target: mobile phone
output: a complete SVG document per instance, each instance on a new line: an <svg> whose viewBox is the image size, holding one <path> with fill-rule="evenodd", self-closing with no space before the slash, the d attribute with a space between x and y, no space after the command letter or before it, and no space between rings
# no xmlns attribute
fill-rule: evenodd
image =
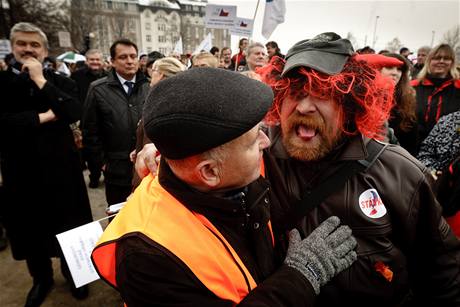
<svg viewBox="0 0 460 307"><path fill-rule="evenodd" d="M25 74L28 75L28 70L22 71L22 68L23 64L19 62L13 57L10 61L10 63L9 63L12 69L13 73L17 74L17 75L21 74Z"/></svg>

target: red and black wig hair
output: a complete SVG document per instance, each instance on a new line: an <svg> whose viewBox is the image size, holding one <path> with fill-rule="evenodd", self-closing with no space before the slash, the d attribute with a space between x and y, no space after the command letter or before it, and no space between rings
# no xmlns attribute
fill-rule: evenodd
<svg viewBox="0 0 460 307"><path fill-rule="evenodd" d="M310 95L322 100L334 100L342 106L340 115L345 119L342 129L345 133L350 135L361 134L368 137L382 139L385 133L383 124L388 120L393 103L393 97L394 85L388 79L383 77L363 61L357 61L353 55L346 63L341 73L334 75L328 75L306 67L301 67L288 72L285 76L281 77L285 61L278 57L273 57L269 64L257 70L263 81L271 87L274 93L274 102L265 119L266 123L271 125L279 123L281 106L284 100L288 97L294 98Z"/></svg>

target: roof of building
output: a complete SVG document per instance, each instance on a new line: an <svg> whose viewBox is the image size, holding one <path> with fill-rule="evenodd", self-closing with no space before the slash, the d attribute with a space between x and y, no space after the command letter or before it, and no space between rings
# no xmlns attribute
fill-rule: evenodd
<svg viewBox="0 0 460 307"><path fill-rule="evenodd" d="M179 4L175 1L161 0L139 0L139 4L142 5L147 6L158 7L162 7L171 9L175 9L179 10L180 8Z"/></svg>
<svg viewBox="0 0 460 307"><path fill-rule="evenodd" d="M190 0L176 0L179 4L183 5L206 6L207 2L207 0L201 0L203 1L197 0L196 1Z"/></svg>

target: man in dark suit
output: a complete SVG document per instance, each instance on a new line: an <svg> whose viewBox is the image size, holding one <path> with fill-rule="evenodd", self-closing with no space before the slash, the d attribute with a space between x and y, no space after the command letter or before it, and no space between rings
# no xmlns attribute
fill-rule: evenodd
<svg viewBox="0 0 460 307"><path fill-rule="evenodd" d="M61 256L61 270L66 278L70 279L70 274L54 235L89 222L93 219L77 151L69 124L79 121L81 113L81 106L77 99L75 83L70 79L60 75L51 70L43 69L43 60L48 55L46 35L35 25L21 22L12 27L10 38L14 57L8 70L0 73L0 91L2 95L2 102L0 106L0 145L3 185L7 201L4 210L4 221L10 241L13 257L17 260L26 260L29 271L33 279L33 286L28 295L25 306L40 306L53 285L53 271L50 257ZM75 288L71 281L72 294L77 298L85 298L88 294L88 287Z"/></svg>

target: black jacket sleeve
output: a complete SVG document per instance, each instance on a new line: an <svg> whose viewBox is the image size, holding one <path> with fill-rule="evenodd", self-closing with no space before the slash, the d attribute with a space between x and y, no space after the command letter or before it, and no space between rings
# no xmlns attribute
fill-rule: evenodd
<svg viewBox="0 0 460 307"><path fill-rule="evenodd" d="M40 95L44 97L50 108L60 120L62 120L69 124L73 123L81 119L82 110L77 98L78 96L76 85L72 79L54 74L50 77L47 73L46 77L48 81L38 93Z"/></svg>
<svg viewBox="0 0 460 307"><path fill-rule="evenodd" d="M417 229L416 234L409 242L413 242L413 246L410 248L408 265L411 272L411 280L418 303L427 306L460 306L460 240L455 236L443 217L441 216L442 211L431 189L428 179L428 173L420 182L417 192L414 196L412 210L409 217L416 218L416 225Z"/></svg>
<svg viewBox="0 0 460 307"><path fill-rule="evenodd" d="M142 240L137 238L126 239L123 249L127 252L117 262L117 283L124 302L130 307L143 306L232 306L232 302L218 297L203 285L183 262L167 251L152 247L138 249L139 244L132 240ZM280 306L313 306L315 295L313 289L305 277L295 270L286 266L282 266L271 276L261 283L242 300L238 306L268 306L273 307ZM130 245L134 242L136 246Z"/></svg>

